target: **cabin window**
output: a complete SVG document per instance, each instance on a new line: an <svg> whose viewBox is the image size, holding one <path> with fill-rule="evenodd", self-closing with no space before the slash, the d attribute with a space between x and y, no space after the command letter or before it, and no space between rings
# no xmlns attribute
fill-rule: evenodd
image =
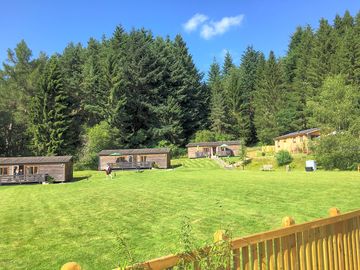
<svg viewBox="0 0 360 270"><path fill-rule="evenodd" d="M140 162L146 162L147 158L147 156L140 156Z"/></svg>
<svg viewBox="0 0 360 270"><path fill-rule="evenodd" d="M120 157L118 158L117 158L116 162L125 162L125 160L126 162L125 157Z"/></svg>
<svg viewBox="0 0 360 270"><path fill-rule="evenodd" d="M8 175L8 171L9 173L8 167L0 167L0 175Z"/></svg>
<svg viewBox="0 0 360 270"><path fill-rule="evenodd" d="M29 175L37 174L38 172L38 167L36 166L27 166L26 168L28 176Z"/></svg>
<svg viewBox="0 0 360 270"><path fill-rule="evenodd" d="M210 152L210 148L203 148L203 152L208 153Z"/></svg>
<svg viewBox="0 0 360 270"><path fill-rule="evenodd" d="M293 143L296 143L296 137L293 138Z"/></svg>

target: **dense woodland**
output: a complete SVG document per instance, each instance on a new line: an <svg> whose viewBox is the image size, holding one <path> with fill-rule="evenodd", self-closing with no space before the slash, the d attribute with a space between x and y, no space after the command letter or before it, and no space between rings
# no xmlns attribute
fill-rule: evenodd
<svg viewBox="0 0 360 270"><path fill-rule="evenodd" d="M337 15L332 23L322 18L316 31L309 26L299 27L292 34L286 55L278 58L272 51L268 56L250 46L243 52L239 66L234 65L232 56L228 52L223 63L213 62L206 77L197 69L182 37L178 35L173 39L153 36L151 32L144 29L126 31L119 25L110 38L103 37L101 41L90 38L86 47L79 44L70 43L61 54L49 56L42 53L37 57L33 56L25 41L21 41L14 49L9 49L7 59L0 70L0 156L34 155L74 155L85 163L91 164L97 151L110 147L130 148L164 146L183 147L188 141L232 139L243 139L247 145L262 144L272 144L274 137L288 132L320 126L326 132L339 135L353 151L356 159L359 155L360 113L360 12L354 17L347 11L343 16ZM335 138L328 138L327 144L334 145ZM318 151L328 151L324 145Z"/></svg>

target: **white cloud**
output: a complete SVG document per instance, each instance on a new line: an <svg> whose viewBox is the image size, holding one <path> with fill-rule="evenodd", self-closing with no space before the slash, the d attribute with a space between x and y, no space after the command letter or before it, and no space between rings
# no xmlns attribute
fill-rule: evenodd
<svg viewBox="0 0 360 270"><path fill-rule="evenodd" d="M229 31L230 27L242 25L241 24L244 18L243 14L240 15L232 17L224 17L220 20L218 21L212 21L203 25L200 34L201 37L208 40L217 35L221 35L228 31Z"/></svg>
<svg viewBox="0 0 360 270"><path fill-rule="evenodd" d="M202 24L209 19L208 18L206 15L205 15L198 13L197 13L184 24L183 25L184 30L188 32L191 32L196 30L198 26Z"/></svg>

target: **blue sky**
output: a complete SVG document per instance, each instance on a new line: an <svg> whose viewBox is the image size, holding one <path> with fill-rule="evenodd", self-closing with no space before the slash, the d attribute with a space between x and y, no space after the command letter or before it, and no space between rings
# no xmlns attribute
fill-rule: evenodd
<svg viewBox="0 0 360 270"><path fill-rule="evenodd" d="M41 50L49 54L60 52L71 41L85 44L90 37L100 39L103 34L110 37L116 25L121 24L127 29L144 27L151 30L156 35L173 37L178 33L182 34L186 42L198 68L205 73L215 56L221 62L226 49L232 54L235 62L239 63L240 57L246 46L251 45L267 54L270 50L274 50L277 56L285 55L290 36L297 26L310 24L313 28L317 27L319 19L323 17L332 21L337 13L343 15L345 10L349 10L353 16L360 10L360 1L354 0L301 0L275 0L269 1L262 0L184 1L158 0L138 1L134 0L112 1L108 0L98 1L71 0L53 1L21 1L17 0L9 1L2 0L0 22L0 62L5 61L7 48L14 48L21 39L25 40L36 57ZM185 27L186 23L195 16L194 20Z"/></svg>

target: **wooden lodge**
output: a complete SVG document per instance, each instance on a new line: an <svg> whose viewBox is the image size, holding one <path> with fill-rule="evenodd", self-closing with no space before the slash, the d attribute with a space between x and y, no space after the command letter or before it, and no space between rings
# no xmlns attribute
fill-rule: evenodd
<svg viewBox="0 0 360 270"><path fill-rule="evenodd" d="M310 153L309 144L314 138L318 138L320 135L320 129L318 128L313 128L311 129L303 130L286 134L278 137L274 138L275 144L275 152L279 152L281 150L286 150L290 152L291 153Z"/></svg>
<svg viewBox="0 0 360 270"><path fill-rule="evenodd" d="M0 158L0 184L15 183L40 183L46 181L48 177L52 177L57 182L63 182L72 180L73 176L73 171L72 156L39 156L37 157L4 157Z"/></svg>
<svg viewBox="0 0 360 270"><path fill-rule="evenodd" d="M186 146L188 150L188 158L195 158L210 157L217 156L221 157L228 156L235 156L239 155L240 145L240 141L219 141L215 142L204 142L190 143L186 145Z"/></svg>
<svg viewBox="0 0 360 270"><path fill-rule="evenodd" d="M118 170L131 169L150 169L154 167L165 169L170 167L170 150L167 148L146 148L142 149L124 149L106 150L102 150L99 154L99 161L98 170L105 170L108 164L112 169Z"/></svg>

